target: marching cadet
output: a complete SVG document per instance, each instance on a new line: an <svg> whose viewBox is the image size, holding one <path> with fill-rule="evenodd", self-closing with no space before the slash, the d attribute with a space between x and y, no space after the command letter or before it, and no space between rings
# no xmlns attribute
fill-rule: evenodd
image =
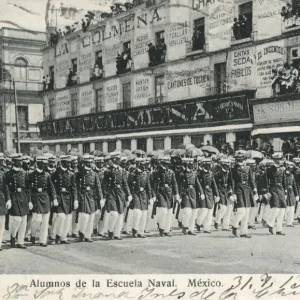
<svg viewBox="0 0 300 300"><path fill-rule="evenodd" d="M55 172L56 168L56 157L54 155L50 154L49 156L48 154L48 163L46 169L47 171L50 175Z"/></svg>
<svg viewBox="0 0 300 300"><path fill-rule="evenodd" d="M72 215L71 219L71 223L69 227L69 235L75 238L79 237L78 236L78 206L76 210L74 205L73 207ZM79 164L78 160L78 156L71 156L71 163L69 169L74 175L78 172Z"/></svg>
<svg viewBox="0 0 300 300"><path fill-rule="evenodd" d="M103 192L103 184L105 168L104 167L104 157L95 157L94 161L95 165L93 169L94 171L97 175L99 179L101 186L102 194ZM100 234L99 233L98 229L100 228L100 222L101 216L103 209L100 208L102 207L98 207L96 212L95 217L93 229L94 234L96 235Z"/></svg>
<svg viewBox="0 0 300 300"><path fill-rule="evenodd" d="M270 201L271 195L269 192L269 180L267 174L267 168L270 161L269 161L264 160L259 163L259 169L257 173L256 174L256 179L259 198L259 210L258 214L259 214L258 220L260 221L261 220L263 226L266 227L269 219L270 211Z"/></svg>
<svg viewBox="0 0 300 300"><path fill-rule="evenodd" d="M258 215L259 205L259 197L257 198L256 196L257 200L257 201L252 200L252 206L250 210L249 216L248 229L256 230L255 229L255 219L256 219ZM256 178L257 180L256 173L258 171L256 161L253 159L247 159L246 161L246 165L249 166L252 172L253 179L255 183L255 184L257 188L257 183Z"/></svg>
<svg viewBox="0 0 300 300"><path fill-rule="evenodd" d="M203 225L204 233L211 234L211 226L213 217L214 205L220 201L218 189L215 180L213 172L211 171L212 167L212 162L211 158L204 158L202 161L202 168L198 170L198 178L202 188L204 195L199 202L199 209L196 224L197 229L200 233L201 229L202 224Z"/></svg>
<svg viewBox="0 0 300 300"><path fill-rule="evenodd" d="M283 155L282 153L275 153L272 157L274 162L272 166L267 170L267 175L270 181L270 192L271 196L270 205L271 209L270 216L268 222L268 226L270 234L274 234L273 228L276 220L276 235L286 235L282 231L282 225L287 205L286 200L287 196L286 175L284 167L280 166Z"/></svg>
<svg viewBox="0 0 300 300"><path fill-rule="evenodd" d="M174 171L175 175L176 182L179 190L179 195L181 195L181 176L185 169L183 166L183 162L181 157L178 157L175 161ZM177 208L175 218L177 219L178 223L178 227L181 229L183 229L183 214L182 205L178 205Z"/></svg>
<svg viewBox="0 0 300 300"><path fill-rule="evenodd" d="M201 186L198 179L197 172L194 168L194 158L182 158L183 167L182 171L178 180L178 186L182 201L181 200L182 220L183 234L187 235L196 235L194 232L195 223L197 216L198 211L197 204L197 199L200 198L204 201L204 194Z"/></svg>
<svg viewBox="0 0 300 300"><path fill-rule="evenodd" d="M29 190L28 177L25 171L21 168L22 164L22 154L20 153L15 154L11 155L13 165L11 169L7 172L5 180L6 189L8 189L9 193L7 204L10 210L9 221L9 228L11 237L10 242L12 247L18 246L17 248L25 249L27 248L24 244L25 230L26 232L27 216L30 210L32 210L33 206L31 202L30 203ZM17 245L16 242L16 237L18 233Z"/></svg>
<svg viewBox="0 0 300 300"><path fill-rule="evenodd" d="M298 195L300 192L300 158L298 157L292 159L295 164L294 175L298 191ZM300 222L300 205L298 201L296 204L296 208L295 217L298 221L299 224Z"/></svg>
<svg viewBox="0 0 300 300"><path fill-rule="evenodd" d="M247 238L251 238L251 236L248 236L248 225L250 210L253 204L253 201L258 199L257 190L255 183L254 177L252 171L249 166L247 166L243 160L245 155L245 151L239 149L236 153L236 164L232 171L235 189L235 193L237 197L236 206L237 210L236 214L233 219L232 224L232 232L234 236L237 236L237 229L240 222L241 222L241 233L240 237Z"/></svg>
<svg viewBox="0 0 300 300"><path fill-rule="evenodd" d="M5 178L6 176L5 171L3 167L4 157L3 153L0 153L1 168L0 169L0 251L2 251L2 245L3 237L5 229L5 218L7 211L7 209L10 209L10 205L8 203L9 197L9 193L7 185L5 185Z"/></svg>
<svg viewBox="0 0 300 300"><path fill-rule="evenodd" d="M147 218L148 209L148 205L153 202L151 189L149 175L145 169L145 165L146 161L145 158L136 158L136 168L130 172L128 179L128 183L132 196L132 209L133 213L132 232L133 237L145 238L144 232L145 230Z"/></svg>
<svg viewBox="0 0 300 300"><path fill-rule="evenodd" d="M31 231L31 241L34 245L36 242L36 236L38 229L40 232L39 239L41 247L47 247L47 239L49 222L50 212L50 202L54 202L54 206L57 206L57 202L55 190L51 180L50 174L46 172L44 167L44 163L47 162L47 158L41 156L36 158L36 169L28 175L28 180L30 188L30 192L31 202L33 205L33 213Z"/></svg>
<svg viewBox="0 0 300 300"><path fill-rule="evenodd" d="M125 208L129 206L129 205L132 200L132 196L129 189L128 184L124 170L117 164L118 162L117 160L113 160L113 157L109 156L107 162L108 169L104 172L104 179L103 183L105 192L105 196L106 202L105 202L107 213L109 214L108 235L108 239L114 239L121 240L121 231L123 226L124 214Z"/></svg>
<svg viewBox="0 0 300 300"><path fill-rule="evenodd" d="M30 157L28 156L23 156L22 163L22 167L25 172L29 172L30 170Z"/></svg>
<svg viewBox="0 0 300 300"><path fill-rule="evenodd" d="M223 158L220 162L219 166L215 168L214 172L214 176L216 183L218 187L220 200L219 205L219 209L217 210L214 227L217 231L222 220L223 220L222 227L222 231L230 231L229 227L232 213L233 211L233 207L236 196L233 192L234 188L233 187L233 182L231 168L230 170L231 160Z"/></svg>
<svg viewBox="0 0 300 300"><path fill-rule="evenodd" d="M286 181L287 195L286 222L286 226L289 227L294 227L293 225L295 208L296 204L299 200L299 196L297 187L295 179L293 173L295 166L296 165L292 162L287 161L286 164Z"/></svg>
<svg viewBox="0 0 300 300"><path fill-rule="evenodd" d="M95 214L97 207L96 203L98 202L98 207L100 207L100 200L102 203L102 192L100 183L99 178L95 172L92 169L93 156L89 155L85 155L83 158L83 167L76 174L76 181L79 205L78 212L79 210L79 217L78 221L79 227L79 235L80 241L92 242L91 237L93 229Z"/></svg>
<svg viewBox="0 0 300 300"><path fill-rule="evenodd" d="M154 177L154 193L156 193L157 208L159 208L158 217L159 231L161 236L167 236L171 237L170 231L171 227L173 212L173 208L174 204L173 197L175 197L176 202L180 202L180 198L178 188L176 181L174 172L170 168L170 164L171 164L169 156L161 156L160 159L160 166L156 169Z"/></svg>
<svg viewBox="0 0 300 300"><path fill-rule="evenodd" d="M36 166L36 162L34 157L30 157L30 162L29 167L30 171L33 171L34 170Z"/></svg>
<svg viewBox="0 0 300 300"><path fill-rule="evenodd" d="M51 178L56 192L57 198L57 205L53 208L56 216L53 220L53 226L51 240L51 244L71 244L67 239L67 235L72 222L72 210L78 208L77 190L76 186L75 175L76 174L69 170L71 162L71 157L67 155L60 156L60 165L56 169L54 173L52 173Z"/></svg>

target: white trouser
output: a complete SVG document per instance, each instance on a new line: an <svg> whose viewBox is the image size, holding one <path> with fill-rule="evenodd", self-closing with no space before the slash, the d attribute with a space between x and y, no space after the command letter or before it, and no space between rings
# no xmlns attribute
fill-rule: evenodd
<svg viewBox="0 0 300 300"><path fill-rule="evenodd" d="M183 210L181 207L178 215L178 222L181 222L182 224L183 220L183 213L184 215Z"/></svg>
<svg viewBox="0 0 300 300"><path fill-rule="evenodd" d="M173 212L172 208L170 209L162 207L160 207L159 210L158 218L159 228L164 230L167 234L168 233L170 232L172 220Z"/></svg>
<svg viewBox="0 0 300 300"><path fill-rule="evenodd" d="M61 237L63 229L64 223L65 225L66 215L63 213L58 213L60 214L56 214L55 217L53 217L52 223L51 238L54 239L56 238L56 234L57 235Z"/></svg>
<svg viewBox="0 0 300 300"><path fill-rule="evenodd" d="M275 224L275 220L276 222L276 232L281 232L282 230L282 225L285 213L285 208L277 208L275 207L271 209L268 225L273 228ZM277 222L276 220L277 218Z"/></svg>
<svg viewBox="0 0 300 300"><path fill-rule="evenodd" d="M197 222L196 222L198 226L204 225L203 226L204 231L208 231L209 232L211 231L211 227L213 216L213 209L204 208L200 208L198 212Z"/></svg>
<svg viewBox="0 0 300 300"><path fill-rule="evenodd" d="M31 230L32 222L33 218L32 215L31 215L27 217L27 223L25 236L28 237L31 235Z"/></svg>
<svg viewBox="0 0 300 300"><path fill-rule="evenodd" d="M99 232L100 234L104 235L106 232L107 234L109 221L110 214L106 211L105 210L102 222L100 219Z"/></svg>
<svg viewBox="0 0 300 300"><path fill-rule="evenodd" d="M71 226L72 218L72 214L67 214L69 215L65 215L65 219L60 232L61 241L67 241L67 236L69 232Z"/></svg>
<svg viewBox="0 0 300 300"><path fill-rule="evenodd" d="M223 219L227 211L227 206L222 204L220 204L219 209L218 209L216 214L215 223L220 224L222 219Z"/></svg>
<svg viewBox="0 0 300 300"><path fill-rule="evenodd" d="M196 219L198 214L198 209L193 209L188 207L188 208L181 209L180 211L182 214L182 223L184 228L188 228L188 231L193 232L194 232L195 224Z"/></svg>
<svg viewBox="0 0 300 300"><path fill-rule="evenodd" d="M3 237L5 230L5 215L1 215L0 218L0 250L2 246Z"/></svg>
<svg viewBox="0 0 300 300"><path fill-rule="evenodd" d="M77 213L76 211L72 211L72 234L76 234L77 236L79 229L79 223L80 222L76 223L76 217Z"/></svg>
<svg viewBox="0 0 300 300"><path fill-rule="evenodd" d="M294 217L295 206L288 206L286 209L286 225L290 226L293 225Z"/></svg>
<svg viewBox="0 0 300 300"><path fill-rule="evenodd" d="M153 210L153 205L150 206L149 204L147 212L147 216L145 230L147 230L149 224L149 220L151 219L152 212Z"/></svg>
<svg viewBox="0 0 300 300"><path fill-rule="evenodd" d="M124 223L123 221L124 226L123 230L129 232L132 230L133 226L133 210L131 209L129 209L126 223L125 224L124 224L125 220L126 215L124 214L123 213L124 221ZM127 214L127 211L126 212Z"/></svg>
<svg viewBox="0 0 300 300"><path fill-rule="evenodd" d="M248 224L250 212L251 207L245 207L247 208L242 207L244 208L237 208L237 210L236 214L233 219L232 224L233 227L238 228L239 224L240 221L241 223L241 235L246 235L248 232Z"/></svg>
<svg viewBox="0 0 300 300"><path fill-rule="evenodd" d="M24 244L24 240L27 222L27 215L22 217L18 216L11 216L10 214L9 219L9 227L10 233L13 238L16 238L17 232L18 234L18 244L22 245Z"/></svg>
<svg viewBox="0 0 300 300"><path fill-rule="evenodd" d="M300 202L298 202L297 208L295 216L295 218L300 218Z"/></svg>
<svg viewBox="0 0 300 300"><path fill-rule="evenodd" d="M255 217L256 219L258 212L258 208L256 204L253 208L252 206L250 210L249 221L249 226L250 226L254 227L255 225Z"/></svg>
<svg viewBox="0 0 300 300"><path fill-rule="evenodd" d="M267 223L268 223L271 210L269 205L262 204L260 213L258 219L259 223L260 222L263 220Z"/></svg>
<svg viewBox="0 0 300 300"><path fill-rule="evenodd" d="M222 227L223 229L227 229L228 231L230 223L233 209L233 205L232 204L228 204L226 210L225 215L223 217L223 222Z"/></svg>
<svg viewBox="0 0 300 300"><path fill-rule="evenodd" d="M100 222L101 214L101 210L97 210L95 214L94 222L93 227L94 230L98 230Z"/></svg>
<svg viewBox="0 0 300 300"><path fill-rule="evenodd" d="M133 212L133 222L132 228L136 230L140 235L144 235L145 227L146 227L147 215L148 211L146 210L134 209Z"/></svg>
<svg viewBox="0 0 300 300"><path fill-rule="evenodd" d="M79 213L78 224L78 230L83 234L85 238L90 239L92 234L94 221L95 215L95 213L88 214L84 213Z"/></svg>
<svg viewBox="0 0 300 300"><path fill-rule="evenodd" d="M39 228L40 230L39 239L40 243L45 244L47 243L48 230L50 213L42 214L33 213L32 221L31 232L32 237L36 237L36 235Z"/></svg>
<svg viewBox="0 0 300 300"><path fill-rule="evenodd" d="M111 211L109 214L108 231L113 233L115 237L120 237L122 228L123 227L124 215L122 214L120 214L116 211Z"/></svg>

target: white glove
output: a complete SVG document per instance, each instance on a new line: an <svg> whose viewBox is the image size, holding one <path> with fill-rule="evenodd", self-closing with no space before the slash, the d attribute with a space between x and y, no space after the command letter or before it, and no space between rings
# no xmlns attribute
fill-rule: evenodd
<svg viewBox="0 0 300 300"><path fill-rule="evenodd" d="M176 194L175 196L175 200L179 202L180 201L180 197L179 194Z"/></svg>
<svg viewBox="0 0 300 300"><path fill-rule="evenodd" d="M56 207L59 205L57 200L56 198L53 202L53 205Z"/></svg>
<svg viewBox="0 0 300 300"><path fill-rule="evenodd" d="M258 201L259 199L259 197L256 193L254 196L254 201Z"/></svg>
<svg viewBox="0 0 300 300"><path fill-rule="evenodd" d="M32 202L29 202L29 210L32 210L33 209L33 205Z"/></svg>
<svg viewBox="0 0 300 300"><path fill-rule="evenodd" d="M215 201L217 204L220 200L220 197L218 196L215 197Z"/></svg>
<svg viewBox="0 0 300 300"><path fill-rule="evenodd" d="M235 194L232 196L234 197L234 201L237 201L237 195Z"/></svg>
<svg viewBox="0 0 300 300"><path fill-rule="evenodd" d="M99 201L101 202L100 203L101 208L102 210L105 204L105 201L107 200L103 199Z"/></svg>
<svg viewBox="0 0 300 300"><path fill-rule="evenodd" d="M131 194L129 197L128 195L128 201L131 202L133 198L132 198Z"/></svg>
<svg viewBox="0 0 300 300"><path fill-rule="evenodd" d="M153 206L154 202L154 198L152 198L151 200L150 198L149 205L149 206Z"/></svg>
<svg viewBox="0 0 300 300"><path fill-rule="evenodd" d="M299 201L299 196L296 196L296 201Z"/></svg>
<svg viewBox="0 0 300 300"><path fill-rule="evenodd" d="M6 204L6 209L8 210L12 207L12 203L11 200L8 200Z"/></svg>
<svg viewBox="0 0 300 300"><path fill-rule="evenodd" d="M79 206L78 200L75 200L74 203L74 210L77 210Z"/></svg>
<svg viewBox="0 0 300 300"><path fill-rule="evenodd" d="M201 198L200 196L201 200L205 200L205 195L203 194L201 194Z"/></svg>

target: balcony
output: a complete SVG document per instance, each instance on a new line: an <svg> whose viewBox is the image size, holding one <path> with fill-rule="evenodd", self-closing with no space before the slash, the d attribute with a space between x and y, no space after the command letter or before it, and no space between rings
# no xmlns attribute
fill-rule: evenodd
<svg viewBox="0 0 300 300"><path fill-rule="evenodd" d="M249 42L252 42L256 40L257 36L257 31L238 30L237 30L233 28L233 30L230 37L231 41L230 39L231 46L237 45ZM252 25L251 26L252 28Z"/></svg>
<svg viewBox="0 0 300 300"><path fill-rule="evenodd" d="M187 42L186 45L186 50L187 56L191 55L195 55L200 54L207 51L206 50L207 47L205 43L205 38L203 37L204 38L194 39L193 39Z"/></svg>
<svg viewBox="0 0 300 300"><path fill-rule="evenodd" d="M130 72L133 67L132 59L131 56L131 52L130 48L129 48L124 51L123 51L121 55L119 54L116 59L116 63L117 75L125 74L126 73Z"/></svg>
<svg viewBox="0 0 300 300"><path fill-rule="evenodd" d="M41 134L44 139L69 138L87 136L92 136L115 133L119 133L129 132L133 130L138 131L157 130L177 128L185 128L200 127L247 122L251 121L251 115L248 100L254 98L255 91L249 90L226 94L219 96L212 96L172 102L151 104L147 106L136 107L132 108L121 108L114 111L100 112L83 116L71 117L57 120L45 121L38 124Z"/></svg>
<svg viewBox="0 0 300 300"><path fill-rule="evenodd" d="M300 17L296 15L294 15L287 17L287 16L283 18L282 23L282 33L286 33L294 31L300 29Z"/></svg>
<svg viewBox="0 0 300 300"><path fill-rule="evenodd" d="M149 98L149 102L150 106L152 104L161 104L165 102L166 97L164 96L159 96L155 97Z"/></svg>
<svg viewBox="0 0 300 300"><path fill-rule="evenodd" d="M90 71L90 81L94 81L99 80L103 78L104 78L104 72L103 68L98 68L96 67Z"/></svg>
<svg viewBox="0 0 300 300"><path fill-rule="evenodd" d="M149 57L149 67L158 66L156 65L164 64L166 60L166 55L167 47L165 43L164 42L154 46L151 42L148 47L149 47L148 51Z"/></svg>

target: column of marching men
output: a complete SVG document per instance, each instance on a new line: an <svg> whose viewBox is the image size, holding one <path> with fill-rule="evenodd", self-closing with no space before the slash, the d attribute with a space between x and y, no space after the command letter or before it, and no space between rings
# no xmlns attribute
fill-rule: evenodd
<svg viewBox="0 0 300 300"><path fill-rule="evenodd" d="M163 156L156 157L127 156L115 151L104 157L95 157L91 155L84 155L80 159L76 156L64 155L58 159L49 153L35 158L14 154L9 157L0 154L0 250L5 230L9 230L11 247L26 249L25 241L45 247L50 244L70 244L69 237L76 238L81 242L93 242L92 237L97 236L112 240L121 240L123 235L131 235L135 238L145 238L149 232L147 227L151 218L156 220L160 237L172 237L171 225L175 217L183 235L196 235L196 231L211 235L211 229L232 232L233 236L244 238L251 238L248 230L255 230L255 224L261 223L271 234L284 235L283 228L284 220L287 227L294 227L293 223L295 219L300 223L299 189L300 185L300 158L294 158L293 162L284 160L282 153L275 153L271 159L245 159L245 151L239 149L233 157L209 157L197 156L192 158Z"/></svg>

